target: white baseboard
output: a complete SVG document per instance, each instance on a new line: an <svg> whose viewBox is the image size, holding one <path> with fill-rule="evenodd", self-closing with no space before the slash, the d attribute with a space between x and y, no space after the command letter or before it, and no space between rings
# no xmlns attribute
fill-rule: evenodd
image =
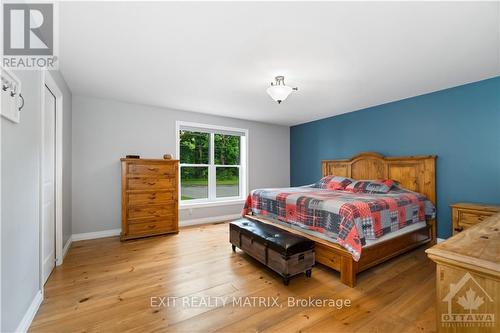
<svg viewBox="0 0 500 333"><path fill-rule="evenodd" d="M43 300L43 297L41 291L38 291L35 296L33 300L22 319L16 330L16 332L27 332L40 306Z"/></svg>
<svg viewBox="0 0 500 333"><path fill-rule="evenodd" d="M437 243L441 243L442 242L446 240L442 238L441 238L436 238Z"/></svg>
<svg viewBox="0 0 500 333"><path fill-rule="evenodd" d="M66 256L69 249L71 245L73 240L73 236L71 234L70 236L65 244L63 248L63 255L62 253L63 258L63 260Z"/></svg>
<svg viewBox="0 0 500 333"><path fill-rule="evenodd" d="M226 221L233 220L241 217L241 214L228 214L230 215L226 215L218 216L201 218L185 220L179 221L179 227L188 226L206 224Z"/></svg>
<svg viewBox="0 0 500 333"><path fill-rule="evenodd" d="M238 213L239 214L233 214L217 216L200 218L195 219L183 220L179 221L179 227L188 226L206 224L227 221L239 218L242 215ZM107 237L116 236L120 235L121 229L112 229L103 231L73 234L71 237L71 242L83 240L87 240ZM64 254L67 250L65 245ZM69 249L69 245L67 242L68 247Z"/></svg>
<svg viewBox="0 0 500 333"><path fill-rule="evenodd" d="M107 237L116 236L120 235L121 229L110 229L112 230L107 230L95 232L81 233L72 235L72 241L76 241L94 239Z"/></svg>
<svg viewBox="0 0 500 333"><path fill-rule="evenodd" d="M61 265L62 264L64 259L66 256L68 251L71 246L73 240L73 236L71 234L70 236L66 242L63 248L62 255L62 256L61 260L57 262L57 265Z"/></svg>

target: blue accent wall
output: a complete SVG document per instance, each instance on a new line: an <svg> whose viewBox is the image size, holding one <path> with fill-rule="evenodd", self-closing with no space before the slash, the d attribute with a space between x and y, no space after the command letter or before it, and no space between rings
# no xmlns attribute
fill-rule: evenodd
<svg viewBox="0 0 500 333"><path fill-rule="evenodd" d="M388 156L429 155L437 155L437 205L438 237L447 239L451 234L451 212L449 205L455 202L476 202L500 204L500 76L494 78L348 113L294 126L290 130L291 185L296 186L312 183L321 178L321 160L348 158L360 152L373 151Z"/></svg>

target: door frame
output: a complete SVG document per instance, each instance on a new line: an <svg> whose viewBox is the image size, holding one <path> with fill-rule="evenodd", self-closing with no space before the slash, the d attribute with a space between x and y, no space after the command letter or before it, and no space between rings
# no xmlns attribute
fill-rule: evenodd
<svg viewBox="0 0 500 333"><path fill-rule="evenodd" d="M41 84L41 114L40 112L41 135L40 139L41 145L39 163L40 167L39 174L40 181L39 190L39 195L40 199L39 203L39 263L40 289L43 295L44 288L43 273L43 251L44 241L43 237L44 233L43 226L43 204L44 200L43 185L43 175L44 169L43 165L44 149L43 144L45 127L44 122L45 92L46 85L56 98L55 123L55 216L55 250L56 260L55 265L60 266L63 261L62 217L63 215L62 206L63 154L63 146L62 142L63 134L63 94L61 90L58 86L51 73L47 69L41 72L42 77Z"/></svg>

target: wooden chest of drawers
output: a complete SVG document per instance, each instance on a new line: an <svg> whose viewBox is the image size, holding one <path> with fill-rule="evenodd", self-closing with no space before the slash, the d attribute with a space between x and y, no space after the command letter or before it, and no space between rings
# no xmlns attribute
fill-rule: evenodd
<svg viewBox="0 0 500 333"><path fill-rule="evenodd" d="M121 240L178 232L178 160L134 159L122 158L122 223Z"/></svg>
<svg viewBox="0 0 500 333"><path fill-rule="evenodd" d="M500 307L499 303L500 291L500 266L499 262L500 244L500 214L496 214L440 243L426 250L429 258L436 262L436 293L437 331L454 333L461 332L493 333L499 331Z"/></svg>
<svg viewBox="0 0 500 333"><path fill-rule="evenodd" d="M500 213L500 206L494 205L490 205L471 203L458 203L450 205L452 209L452 213L453 235L464 230L473 226L491 216L497 213Z"/></svg>

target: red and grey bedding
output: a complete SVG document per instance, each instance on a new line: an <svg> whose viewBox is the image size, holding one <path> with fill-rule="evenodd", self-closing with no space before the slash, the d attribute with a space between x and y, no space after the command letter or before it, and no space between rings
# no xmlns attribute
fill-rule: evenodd
<svg viewBox="0 0 500 333"><path fill-rule="evenodd" d="M322 233L331 238L351 253L355 261L359 260L365 240L373 240L410 225L430 219L435 217L435 206L421 194L404 189L389 181L344 181L338 178L334 181L343 185L341 189L338 185L328 185L328 181L323 179L317 183L310 186L286 188L256 189L251 192L247 199L242 215L252 213L291 224L301 228ZM355 186L357 182L364 182Z"/></svg>

